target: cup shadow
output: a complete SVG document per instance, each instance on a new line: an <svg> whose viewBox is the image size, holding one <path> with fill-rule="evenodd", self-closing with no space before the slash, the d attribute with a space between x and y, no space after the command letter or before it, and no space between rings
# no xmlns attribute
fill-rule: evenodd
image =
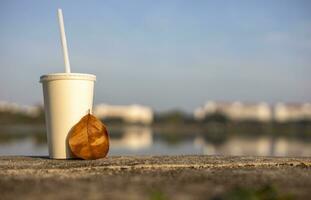
<svg viewBox="0 0 311 200"><path fill-rule="evenodd" d="M73 158L59 159L55 159L51 158L48 156L23 156L21 157L32 158L42 159L49 160L82 160L84 159L77 158Z"/></svg>

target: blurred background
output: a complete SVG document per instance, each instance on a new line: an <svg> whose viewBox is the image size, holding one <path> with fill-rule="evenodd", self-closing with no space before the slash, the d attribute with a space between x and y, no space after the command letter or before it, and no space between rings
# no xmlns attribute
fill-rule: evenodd
<svg viewBox="0 0 311 200"><path fill-rule="evenodd" d="M31 0L27 1L1 0L0 8L0 155L48 155L44 118L42 89L38 78L44 74L64 71L62 53L57 20L57 8L63 8L72 72L91 73L97 76L93 113L109 127L111 142L110 155L168 155L191 154L224 155L297 156L311 156L311 2L306 0L242 1L139 1L63 1Z"/></svg>

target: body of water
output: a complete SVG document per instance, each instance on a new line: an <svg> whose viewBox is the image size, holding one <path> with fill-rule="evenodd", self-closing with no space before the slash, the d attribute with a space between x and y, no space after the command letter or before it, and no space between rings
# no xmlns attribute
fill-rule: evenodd
<svg viewBox="0 0 311 200"><path fill-rule="evenodd" d="M224 140L220 142L210 141L202 135L189 133L185 137L183 134L179 135L175 132L173 136L161 133L154 132L152 128L144 127L132 126L124 128L121 132L116 133L112 132L110 134L110 148L109 155L189 155L193 154L200 155L244 155L267 156L311 156L311 142L296 138L277 137L277 138L265 136L255 137L236 136L228 137ZM48 148L45 140L40 141L31 134L22 134L22 137L14 137L14 139L7 140L0 142L0 155L21 155L44 156L48 155ZM44 139L44 133L40 133L42 134Z"/></svg>

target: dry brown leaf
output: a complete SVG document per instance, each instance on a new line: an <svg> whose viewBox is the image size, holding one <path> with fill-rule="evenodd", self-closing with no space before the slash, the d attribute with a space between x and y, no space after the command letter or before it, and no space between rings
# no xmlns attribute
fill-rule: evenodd
<svg viewBox="0 0 311 200"><path fill-rule="evenodd" d="M69 138L69 145L73 154L77 157L84 159L90 160L91 159L95 159L104 158L107 154L109 150L109 138L106 126L99 120L94 116L90 114L87 114L73 127L70 133Z"/></svg>

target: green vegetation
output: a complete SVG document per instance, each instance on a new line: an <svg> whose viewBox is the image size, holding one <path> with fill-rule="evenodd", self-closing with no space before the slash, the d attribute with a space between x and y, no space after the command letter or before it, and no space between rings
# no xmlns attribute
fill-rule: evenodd
<svg viewBox="0 0 311 200"><path fill-rule="evenodd" d="M229 122L229 118L224 115L221 113L214 113L216 114L208 115L202 120L203 123L216 122L223 123L227 123Z"/></svg>
<svg viewBox="0 0 311 200"><path fill-rule="evenodd" d="M222 194L212 197L211 200L292 200L293 196L289 194L284 194L277 190L274 186L270 185L265 185L258 188L246 187L236 187ZM154 190L150 192L150 200L165 200L169 199L165 193L160 190Z"/></svg>
<svg viewBox="0 0 311 200"><path fill-rule="evenodd" d="M237 187L220 196L214 197L213 200L290 200L294 198L291 195L287 194L282 194L274 187L270 185L267 185L257 189L253 188Z"/></svg>
<svg viewBox="0 0 311 200"><path fill-rule="evenodd" d="M159 113L155 115L154 120L154 124L190 124L195 122L195 121L192 116L181 111L175 110L173 111L163 113Z"/></svg>
<svg viewBox="0 0 311 200"><path fill-rule="evenodd" d="M20 124L43 124L44 122L45 117L44 116L44 112L43 108L41 108L38 116L35 116L33 117L26 114L20 113L4 112L0 112L0 125Z"/></svg>
<svg viewBox="0 0 311 200"><path fill-rule="evenodd" d="M152 191L150 196L150 200L168 200L168 199L165 194L161 191L159 190L154 190L156 191Z"/></svg>

